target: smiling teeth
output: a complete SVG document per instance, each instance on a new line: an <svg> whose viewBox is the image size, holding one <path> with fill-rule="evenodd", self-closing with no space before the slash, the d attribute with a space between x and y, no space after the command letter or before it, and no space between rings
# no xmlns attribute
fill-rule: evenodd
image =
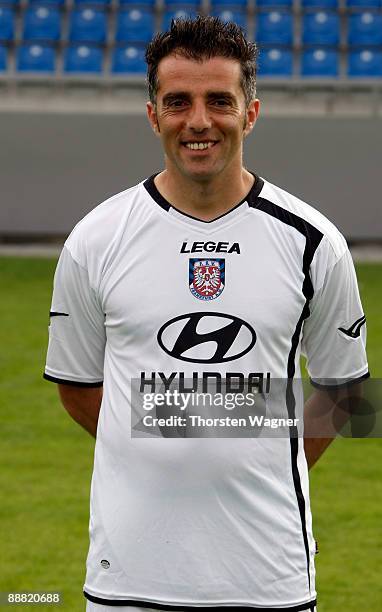
<svg viewBox="0 0 382 612"><path fill-rule="evenodd" d="M210 148L212 147L214 143L212 142L205 143L198 142L200 143L195 142L197 143L186 143L186 145L189 149L196 150L200 150Z"/></svg>

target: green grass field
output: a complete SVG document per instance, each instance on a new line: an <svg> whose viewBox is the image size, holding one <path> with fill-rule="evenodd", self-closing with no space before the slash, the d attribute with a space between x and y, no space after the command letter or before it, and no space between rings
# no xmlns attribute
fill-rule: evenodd
<svg viewBox="0 0 382 612"><path fill-rule="evenodd" d="M88 498L93 456L93 440L72 421L59 404L55 385L42 380L47 340L48 316L55 262L51 260L14 258L0 258L2 350L0 356L1 385L0 506L1 554L0 591L62 591L64 604L56 609L78 612L85 610L82 588L87 547ZM382 440L362 440L338 439L311 472L311 493L314 517L314 529L320 551L317 560L319 599L319 612L379 612L382 608L381 568L382 564L381 512L382 502ZM371 371L374 377L382 377L382 321L380 316L382 265L363 264L357 267L362 297L368 321L368 352ZM54 606L21 606L23 610L49 610Z"/></svg>

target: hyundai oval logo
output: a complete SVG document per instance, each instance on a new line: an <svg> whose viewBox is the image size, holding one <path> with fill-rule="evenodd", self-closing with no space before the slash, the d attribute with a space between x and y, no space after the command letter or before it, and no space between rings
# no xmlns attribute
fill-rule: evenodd
<svg viewBox="0 0 382 612"><path fill-rule="evenodd" d="M256 333L250 325L240 318L225 314L213 312L209 313L201 312L196 312L176 317L165 323L160 329L157 335L157 339L161 348L170 356L183 361L195 363L221 363L235 360L247 354L254 346L256 342Z"/></svg>

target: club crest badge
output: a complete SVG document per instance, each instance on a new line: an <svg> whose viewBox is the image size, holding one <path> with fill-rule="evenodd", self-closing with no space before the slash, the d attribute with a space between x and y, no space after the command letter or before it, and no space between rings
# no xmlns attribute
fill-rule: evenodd
<svg viewBox="0 0 382 612"><path fill-rule="evenodd" d="M212 300L218 298L221 294L225 286L225 259L192 259L189 260L189 287L192 294L197 298L204 301Z"/></svg>

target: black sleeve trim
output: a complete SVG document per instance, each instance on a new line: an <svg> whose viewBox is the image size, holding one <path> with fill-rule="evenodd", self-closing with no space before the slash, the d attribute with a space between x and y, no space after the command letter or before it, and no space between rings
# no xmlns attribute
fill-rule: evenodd
<svg viewBox="0 0 382 612"><path fill-rule="evenodd" d="M368 371L367 373L355 379L350 380L346 382L338 384L321 384L316 382L311 379L310 380L311 384L316 388L320 389L324 389L331 390L343 388L350 387L361 382L362 381L369 378L370 377L370 373Z"/></svg>
<svg viewBox="0 0 382 612"><path fill-rule="evenodd" d="M60 384L86 388L90 388L101 387L103 386L103 381L90 383L76 381L72 381L58 378L51 376L48 374L44 373L43 378L49 381Z"/></svg>
<svg viewBox="0 0 382 612"><path fill-rule="evenodd" d="M251 610L258 612L300 612L309 610L313 610L317 603L316 599L306 603L286 608L269 608L249 606L240 606L226 605L222 606L216 605L206 606L170 604L161 604L153 602L128 599L122 600L100 598L92 595L84 591L85 596L90 602L111 606L137 606L143 608L147 608L164 611L197 612L211 612L216 611L223 612L247 612Z"/></svg>

